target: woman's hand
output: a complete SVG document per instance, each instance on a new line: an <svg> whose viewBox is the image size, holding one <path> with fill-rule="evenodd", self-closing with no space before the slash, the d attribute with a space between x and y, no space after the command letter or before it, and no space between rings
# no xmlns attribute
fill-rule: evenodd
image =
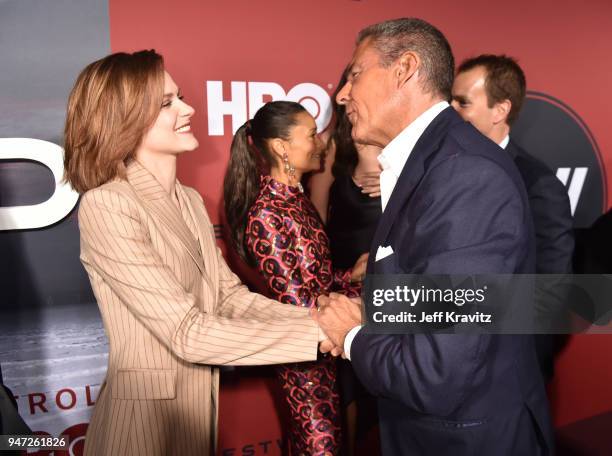
<svg viewBox="0 0 612 456"><path fill-rule="evenodd" d="M377 197L381 195L380 188L380 170L375 172L370 172L354 176L354 183L362 189L362 193L367 193L371 198Z"/></svg>
<svg viewBox="0 0 612 456"><path fill-rule="evenodd" d="M350 282L358 282L362 281L365 276L369 254L364 252L357 260L351 271L351 275Z"/></svg>

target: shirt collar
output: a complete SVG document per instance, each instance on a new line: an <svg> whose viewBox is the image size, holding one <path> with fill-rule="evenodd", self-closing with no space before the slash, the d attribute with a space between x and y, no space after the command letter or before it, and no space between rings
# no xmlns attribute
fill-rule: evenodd
<svg viewBox="0 0 612 456"><path fill-rule="evenodd" d="M507 145L508 145L509 141L510 140L509 135L506 135L504 139L499 143L499 145L502 149L506 149Z"/></svg>
<svg viewBox="0 0 612 456"><path fill-rule="evenodd" d="M416 143L425 130L434 119L440 113L449 106L449 102L443 101L434 105L420 115L401 132L385 147L377 158L383 170L391 170L396 177L400 176L402 170Z"/></svg>

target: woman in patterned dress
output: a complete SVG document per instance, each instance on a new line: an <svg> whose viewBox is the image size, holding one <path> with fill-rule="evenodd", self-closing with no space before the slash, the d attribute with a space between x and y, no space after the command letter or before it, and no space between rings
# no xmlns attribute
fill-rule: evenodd
<svg viewBox="0 0 612 456"><path fill-rule="evenodd" d="M334 291L342 291L350 296L358 295L358 286L352 283L362 278L365 271L367 256L360 257L351 270L332 271L328 239L319 216L314 207L303 191L300 181L302 174L319 168L323 145L318 137L314 119L299 103L278 101L265 104L253 118L237 130L232 143L230 161L224 184L225 209L234 247L241 257L257 268L266 281L269 296L287 304L308 307L316 306L317 296ZM331 357L323 357L316 362L279 366L278 373L291 414L291 455L337 455L340 449L340 415L335 362Z"/></svg>

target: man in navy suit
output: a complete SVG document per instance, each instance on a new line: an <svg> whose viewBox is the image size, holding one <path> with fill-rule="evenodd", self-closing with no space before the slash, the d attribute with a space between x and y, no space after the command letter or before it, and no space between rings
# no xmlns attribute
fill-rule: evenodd
<svg viewBox="0 0 612 456"><path fill-rule="evenodd" d="M457 71L452 90L453 106L464 120L468 121L482 133L505 150L513 159L520 173L526 188L535 229L536 243L536 274L570 274L572 270L572 259L574 248L573 222L568 194L562 183L548 167L521 148L510 137L511 126L518 116L524 101L526 89L526 79L522 70L514 59L501 55L482 55L463 61ZM552 378L554 369L555 335L536 335L535 344L541 370L546 381Z"/></svg>
<svg viewBox="0 0 612 456"><path fill-rule="evenodd" d="M534 237L527 197L521 177L508 154L463 120L449 105L455 64L448 41L437 29L420 19L398 19L370 26L359 33L347 83L338 94L337 101L345 105L355 141L381 147L381 192L383 211L370 252L368 274L433 274L534 273ZM319 298L320 309L313 314L334 345L324 344L321 350L343 351L366 388L378 397L382 454L387 455L536 455L552 453L552 433L548 406L531 336L468 334L416 334L378 335L361 328L360 304L339 294Z"/></svg>

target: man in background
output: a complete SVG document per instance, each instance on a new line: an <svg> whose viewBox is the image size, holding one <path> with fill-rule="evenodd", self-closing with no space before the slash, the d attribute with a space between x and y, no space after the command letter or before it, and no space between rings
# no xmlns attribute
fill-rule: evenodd
<svg viewBox="0 0 612 456"><path fill-rule="evenodd" d="M568 274L572 272L572 256L574 248L573 223L568 195L564 186L547 166L526 152L510 139L511 126L518 116L524 101L526 89L526 81L523 71L514 59L503 55L482 55L466 60L459 66L452 90L452 105L463 118L471 123L483 134L508 152L514 161L525 183L534 224L536 239L536 274ZM537 335L536 340L536 349L540 366L546 382L552 378L554 366L555 338L549 335Z"/></svg>

